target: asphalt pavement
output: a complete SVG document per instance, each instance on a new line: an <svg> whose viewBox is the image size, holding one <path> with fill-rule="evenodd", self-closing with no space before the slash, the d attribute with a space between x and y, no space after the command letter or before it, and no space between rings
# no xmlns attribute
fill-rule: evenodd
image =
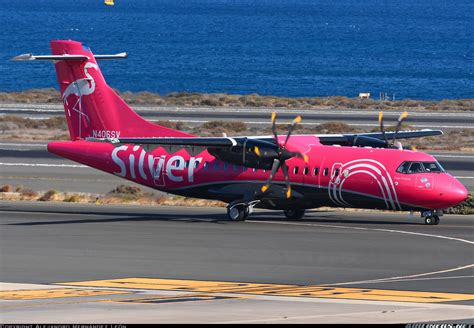
<svg viewBox="0 0 474 328"><path fill-rule="evenodd" d="M439 226L426 226L420 217L409 218L403 213L312 211L302 220L286 221L280 212L257 210L247 222L229 222L222 208L208 208L125 206L105 206L57 203L0 202L0 242L1 258L0 281L4 281L1 322L42 322L46 319L64 322L235 322L329 322L363 323L372 322L421 322L450 320L473 321L474 279L473 216L444 215Z"/></svg>

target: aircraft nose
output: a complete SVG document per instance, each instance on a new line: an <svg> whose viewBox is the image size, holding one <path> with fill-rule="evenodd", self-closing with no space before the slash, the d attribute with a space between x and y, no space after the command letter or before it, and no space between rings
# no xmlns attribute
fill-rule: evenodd
<svg viewBox="0 0 474 328"><path fill-rule="evenodd" d="M454 177L453 180L449 189L449 190L446 195L448 199L446 200L451 203L453 204L450 206L454 206L462 202L468 198L468 191L466 187L456 179Z"/></svg>

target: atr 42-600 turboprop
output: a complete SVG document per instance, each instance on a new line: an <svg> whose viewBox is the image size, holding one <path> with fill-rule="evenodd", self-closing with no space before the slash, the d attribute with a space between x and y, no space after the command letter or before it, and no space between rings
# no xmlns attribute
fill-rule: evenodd
<svg viewBox="0 0 474 328"><path fill-rule="evenodd" d="M323 206L348 207L402 211L420 211L427 224L438 224L442 210L453 206L467 199L467 190L459 181L445 171L433 156L422 152L403 149L398 139L440 135L442 131L429 129L412 131L399 131L406 114L399 116L396 132L384 132L382 112L379 116L380 132L372 133L317 135L291 135L301 118L297 117L289 127L285 137L276 133L276 113L271 114L273 135L269 136L203 138L148 122L136 114L105 82L96 60L103 59L126 58L126 53L111 55L93 55L90 49L75 41L51 41L52 55L37 56L30 54L16 56L13 60L49 60L54 61L70 134L70 141L49 142L48 148L50 152L63 157L161 191L191 197L220 200L228 203L227 214L231 221L246 220L254 207L283 211L288 219L302 218L306 210Z"/></svg>

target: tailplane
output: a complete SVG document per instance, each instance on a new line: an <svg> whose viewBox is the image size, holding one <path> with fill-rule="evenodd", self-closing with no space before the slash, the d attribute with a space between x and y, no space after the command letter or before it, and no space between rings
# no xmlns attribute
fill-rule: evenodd
<svg viewBox="0 0 474 328"><path fill-rule="evenodd" d="M144 119L134 112L116 92L106 83L97 63L96 59L105 59L124 58L127 54L107 55L100 55L94 56L90 49L79 42L68 40L51 41L52 56L45 56L21 55L14 58L14 60L32 60L36 59L53 60L55 66L71 140L84 139L89 137L98 138L141 137L191 137L192 135L176 130L154 124Z"/></svg>

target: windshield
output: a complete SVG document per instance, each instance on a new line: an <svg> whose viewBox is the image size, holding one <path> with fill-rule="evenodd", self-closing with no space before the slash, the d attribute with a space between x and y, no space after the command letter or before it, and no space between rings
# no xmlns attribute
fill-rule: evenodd
<svg viewBox="0 0 474 328"><path fill-rule="evenodd" d="M420 173L444 172L444 170L441 165L437 162L414 162L406 161L408 162L403 162L397 169L398 174L399 173L403 173L407 174Z"/></svg>

